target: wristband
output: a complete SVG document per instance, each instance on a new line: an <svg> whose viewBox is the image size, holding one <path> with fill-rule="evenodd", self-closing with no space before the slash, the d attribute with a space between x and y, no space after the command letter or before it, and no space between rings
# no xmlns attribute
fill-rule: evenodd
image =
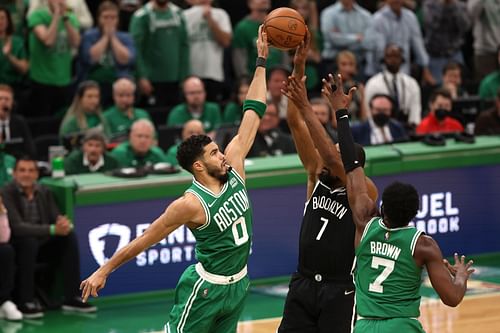
<svg viewBox="0 0 500 333"><path fill-rule="evenodd" d="M56 228L55 224L51 224L49 227L49 233L51 236L55 236L56 234Z"/></svg>
<svg viewBox="0 0 500 333"><path fill-rule="evenodd" d="M266 110L267 106L266 104L260 101L254 100L245 100L243 104L243 110L244 112L250 110L254 111L260 117L258 118L262 118Z"/></svg>
<svg viewBox="0 0 500 333"><path fill-rule="evenodd" d="M362 166L356 155L356 150L354 141L350 127L349 122L348 113L348 109L340 109L336 111L337 126L337 130L342 161L343 163L345 172L348 173L352 171L357 168Z"/></svg>
<svg viewBox="0 0 500 333"><path fill-rule="evenodd" d="M266 58L261 57L257 57L256 62L256 67L264 67L265 69L266 65Z"/></svg>

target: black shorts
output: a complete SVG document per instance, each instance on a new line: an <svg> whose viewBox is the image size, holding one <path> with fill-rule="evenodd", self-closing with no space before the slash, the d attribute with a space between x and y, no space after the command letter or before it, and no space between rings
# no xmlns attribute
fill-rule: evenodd
<svg viewBox="0 0 500 333"><path fill-rule="evenodd" d="M284 308L283 318L278 329L277 333L352 333L355 319L354 302L354 290L352 283L346 284L342 284L331 282L319 282L305 277L299 273L294 273L291 278L289 289Z"/></svg>

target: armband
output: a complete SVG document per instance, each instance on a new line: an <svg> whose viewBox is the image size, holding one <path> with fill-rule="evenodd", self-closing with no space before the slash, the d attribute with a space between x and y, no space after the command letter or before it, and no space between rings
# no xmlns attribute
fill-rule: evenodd
<svg viewBox="0 0 500 333"><path fill-rule="evenodd" d="M56 234L56 228L55 224L51 224L49 227L49 233L51 236L55 236Z"/></svg>
<svg viewBox="0 0 500 333"><path fill-rule="evenodd" d="M266 58L261 57L257 57L256 62L256 67L264 67L265 69L266 65Z"/></svg>
<svg viewBox="0 0 500 333"><path fill-rule="evenodd" d="M243 111L245 112L249 110L253 110L260 117L258 118L262 118L266 110L267 106L266 104L260 101L254 100L245 100L243 104Z"/></svg>

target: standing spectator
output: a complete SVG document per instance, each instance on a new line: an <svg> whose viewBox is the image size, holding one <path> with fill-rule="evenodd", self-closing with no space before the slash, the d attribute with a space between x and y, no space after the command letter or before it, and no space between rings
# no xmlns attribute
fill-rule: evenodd
<svg viewBox="0 0 500 333"><path fill-rule="evenodd" d="M14 104L14 93L11 87L0 83L0 137L2 143L13 141L22 141L22 148L17 152L21 155L27 154L31 156L35 156L35 147L30 129L24 117L13 112Z"/></svg>
<svg viewBox="0 0 500 333"><path fill-rule="evenodd" d="M423 4L423 24L425 35L425 45L430 57L429 64L429 69L438 84L442 84L442 72L445 65L451 61L457 62L463 65L464 59L461 50L465 36L470 27L470 20L466 8L466 4L458 0L425 0Z"/></svg>
<svg viewBox="0 0 500 333"><path fill-rule="evenodd" d="M76 17L80 25L80 28L84 30L93 27L93 19L85 0L64 0L67 7L67 11L73 13ZM47 8L50 4L51 0L29 0L29 7L27 15L28 17L35 11L41 8Z"/></svg>
<svg viewBox="0 0 500 333"><path fill-rule="evenodd" d="M80 50L80 57L82 76L80 79L88 79L93 80L99 83L101 90L101 104L106 107L112 104L111 89L111 85L118 77L131 76L133 73L136 53L133 41L129 33L117 31L118 27L119 9L117 5L110 1L104 1L99 6L97 14L98 27L86 31L82 38Z"/></svg>
<svg viewBox="0 0 500 333"><path fill-rule="evenodd" d="M352 132L354 141L364 146L390 143L395 142L399 142L408 140L404 127L400 122L392 118L394 105L391 97L383 94L376 94L371 99L369 103L370 109L370 118L363 122L352 126Z"/></svg>
<svg viewBox="0 0 500 333"><path fill-rule="evenodd" d="M206 101L206 94L203 82L197 77L188 77L183 84L183 89L185 100L186 102L176 106L170 111L167 122L167 125L172 126L183 126L188 120L195 119L199 119L203 124L205 130L211 138L214 138L216 130L220 125L222 121L221 111L219 105L215 103Z"/></svg>
<svg viewBox="0 0 500 333"><path fill-rule="evenodd" d="M30 1L22 0L13 0L7 1L3 0L5 1L1 1L3 7L7 9L11 16L12 20L12 24L14 28L14 34L24 39L26 35L26 11Z"/></svg>
<svg viewBox="0 0 500 333"><path fill-rule="evenodd" d="M321 29L324 43L322 55L324 60L326 73L336 73L335 65L337 54L343 50L348 50L352 52L356 55L358 65L361 74L364 74L364 65L367 60L367 51L372 49L374 40L368 30L371 26L372 22L372 15L353 0L341 0L336 3L324 9L321 15Z"/></svg>
<svg viewBox="0 0 500 333"><path fill-rule="evenodd" d="M12 233L11 245L15 248L17 272L16 287L17 305L25 318L38 318L43 316L43 310L41 306L35 299L35 266L38 260L49 261L50 272L54 272L54 268L58 266L62 269L64 296L63 310L67 310L83 312L95 312L97 308L88 303L83 303L78 296L79 292L80 267L77 238L72 229L72 224L66 216L61 215L54 199L52 192L45 186L37 183L39 174L36 161L26 157L17 159L13 174L14 180L5 186L2 191L2 196L7 209L9 222Z"/></svg>
<svg viewBox="0 0 500 333"><path fill-rule="evenodd" d="M24 75L28 72L29 65L23 39L21 37L14 35L14 27L11 15L9 11L6 8L0 7L0 47L2 52L0 52L0 83L8 84L18 91L23 80Z"/></svg>
<svg viewBox="0 0 500 333"><path fill-rule="evenodd" d="M184 11L189 39L190 47L190 64L191 74L200 77L204 82L207 92L207 99L211 101L218 102L223 100L225 91L223 62L224 58L224 49L230 46L232 37L232 30L230 18L226 11L220 8L213 8L212 5L213 0L197 0L196 5Z"/></svg>
<svg viewBox="0 0 500 333"><path fill-rule="evenodd" d="M238 83L235 87L231 101L226 105L223 114L223 124L230 124L239 125L242 119L243 113L243 104L249 89L250 81L249 77L241 77L238 81Z"/></svg>
<svg viewBox="0 0 500 333"><path fill-rule="evenodd" d="M349 91L353 87L357 87L356 91L354 94L349 107L349 111L352 121L362 121L366 119L367 113L364 99L365 91L364 83L354 80L358 71L356 56L351 51L345 50L338 52L336 61L338 72L342 75L344 88L344 91Z"/></svg>
<svg viewBox="0 0 500 333"><path fill-rule="evenodd" d="M141 167L150 166L162 162L168 162L164 153L159 147L154 146L154 132L155 130L153 125L148 119L139 119L132 125L129 137L129 141L122 143L112 150L111 155L117 160L120 167Z"/></svg>
<svg viewBox="0 0 500 333"><path fill-rule="evenodd" d="M6 210L0 198L0 267L2 267L0 274L0 319L15 320L15 321L20 320L23 318L22 314L11 300L12 295L11 295L14 288L15 278L15 251L9 243L11 232Z"/></svg>
<svg viewBox="0 0 500 333"><path fill-rule="evenodd" d="M255 66L254 60L257 56L257 51L255 41L258 35L258 28L263 22L268 13L271 8L271 0L247 0L247 4L250 9L250 14L246 17L236 24L232 46L232 57L234 69L237 78L244 76L248 76L254 72ZM275 65L288 65L288 54L275 48L269 48L269 54L267 58L267 67L269 68Z"/></svg>
<svg viewBox="0 0 500 333"><path fill-rule="evenodd" d="M185 21L180 8L166 0L151 0L136 12L131 20L130 31L134 39L137 51L137 74L139 81L139 88L143 98L142 104L161 106L169 106L177 104L179 100L179 84L189 75L189 43Z"/></svg>
<svg viewBox="0 0 500 333"><path fill-rule="evenodd" d="M376 94L386 94L392 96L394 103L394 118L398 120L408 128L413 128L420 124L422 107L421 104L421 91L418 82L413 78L400 70L403 60L403 50L398 46L390 44L385 48L384 62L385 64L385 69L368 80L365 89L365 104Z"/></svg>
<svg viewBox="0 0 500 333"><path fill-rule="evenodd" d="M109 136L109 127L102 113L100 103L100 96L99 85L93 81L84 81L79 85L73 101L62 121L58 135L63 136L77 134L82 134L91 128L98 128L107 136Z"/></svg>
<svg viewBox="0 0 500 333"><path fill-rule="evenodd" d="M194 135L200 135L205 133L202 122L195 119L193 119L186 122L183 127L181 135L182 141L184 141ZM169 148L166 154L166 161L172 165L178 165L179 163L177 159L177 154L178 148L181 143L180 141Z"/></svg>
<svg viewBox="0 0 500 333"><path fill-rule="evenodd" d="M496 1L474 0L467 0L467 8L472 19L473 24L474 50L474 65L475 77L477 81L481 80L487 75L498 68L498 48L500 44L500 3Z"/></svg>
<svg viewBox="0 0 500 333"><path fill-rule="evenodd" d="M258 131L248 157L278 156L286 154L292 154L296 152L294 143L292 137L288 134L282 131L279 126L280 122L279 112L277 106L271 103L268 103L265 113L261 120Z"/></svg>
<svg viewBox="0 0 500 333"><path fill-rule="evenodd" d="M497 92L500 85L500 44L497 51L497 56L496 61L497 59L496 69L494 70L481 80L479 88L479 96L483 99L487 100L495 98Z"/></svg>
<svg viewBox="0 0 500 333"><path fill-rule="evenodd" d="M69 87L71 80L72 55L71 48L77 48L80 43L79 24L74 14L68 11L64 0L48 0L49 6L37 9L28 17L28 24L30 31L29 41L30 61L30 74L32 94L30 100L32 107L27 111L31 115L44 116L53 115L66 105L69 97Z"/></svg>
<svg viewBox="0 0 500 333"><path fill-rule="evenodd" d="M280 119L286 119L288 100L286 96L281 93L281 91L283 84L287 79L290 72L287 67L281 66L275 66L273 67L268 67L267 92L266 96L268 103L271 103L278 108L278 111Z"/></svg>
<svg viewBox="0 0 500 333"><path fill-rule="evenodd" d="M390 44L394 44L402 47L405 62L402 66L402 71L406 74L410 74L411 60L411 54L414 54L416 62L422 69L422 77L423 81L434 86L436 82L429 69L429 56L425 48L423 39L416 15L410 10L403 7L403 0L387 0L385 5L373 15L373 27L378 37L375 62L375 66L383 56L385 48ZM378 70L370 72L375 73Z"/></svg>
<svg viewBox="0 0 500 333"><path fill-rule="evenodd" d="M475 123L475 135L500 135L500 89L498 89L495 101L495 106L490 110L482 111L478 116Z"/></svg>
<svg viewBox="0 0 500 333"><path fill-rule="evenodd" d="M425 134L455 132L463 132L464 129L461 123L457 120L451 117L452 107L452 98L450 92L444 89L437 89L431 95L429 103L429 114L425 117L417 128L416 133L421 135Z"/></svg>
<svg viewBox="0 0 500 333"><path fill-rule="evenodd" d="M135 83L131 79L125 78L119 78L113 85L113 92L114 106L111 107L104 112L104 116L110 131L110 137L115 139L127 135L130 128L135 121L139 119L147 119L152 120L148 112L142 109L134 107L136 87Z"/></svg>
<svg viewBox="0 0 500 333"><path fill-rule="evenodd" d="M100 131L92 130L88 130L82 141L82 148L74 150L64 159L64 167L66 175L81 174L109 171L118 168L118 163L114 157L107 153L106 148L106 140Z"/></svg>

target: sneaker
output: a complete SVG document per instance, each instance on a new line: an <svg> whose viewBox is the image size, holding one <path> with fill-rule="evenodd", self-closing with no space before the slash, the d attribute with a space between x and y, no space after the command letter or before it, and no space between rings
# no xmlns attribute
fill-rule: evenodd
<svg viewBox="0 0 500 333"><path fill-rule="evenodd" d="M26 302L19 306L19 309L22 313L24 318L32 319L41 318L44 316L43 308L42 307L38 301L34 300L33 302Z"/></svg>
<svg viewBox="0 0 500 333"><path fill-rule="evenodd" d="M62 309L66 311L70 311L81 312L85 313L96 312L98 308L88 303L84 303L80 297L76 297L72 299L65 301L62 306Z"/></svg>
<svg viewBox="0 0 500 333"><path fill-rule="evenodd" d="M0 319L4 319L13 321L17 321L22 320L23 316L14 303L10 301L5 301L0 307Z"/></svg>

